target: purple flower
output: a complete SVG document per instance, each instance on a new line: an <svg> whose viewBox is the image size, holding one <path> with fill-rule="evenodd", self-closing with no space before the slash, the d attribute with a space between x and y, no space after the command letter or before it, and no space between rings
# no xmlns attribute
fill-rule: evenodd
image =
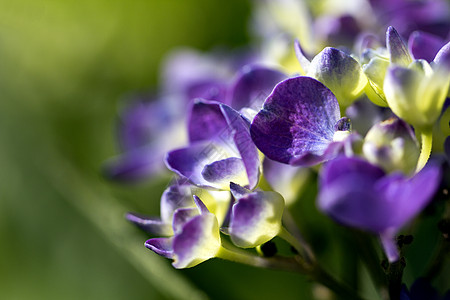
<svg viewBox="0 0 450 300"><path fill-rule="evenodd" d="M398 259L398 252L393 237L402 227L416 216L430 201L440 183L441 172L439 168L431 165L426 167L412 178L407 178L399 173L385 174L383 170L359 158L339 157L325 165L320 174L320 191L318 197L318 206L325 213L340 223L379 234L389 261L394 261Z"/></svg>
<svg viewBox="0 0 450 300"><path fill-rule="evenodd" d="M410 36L408 42L408 47L410 52L415 59L424 59L428 62L432 62L438 52L445 43L443 39L439 37L425 32L415 31Z"/></svg>
<svg viewBox="0 0 450 300"><path fill-rule="evenodd" d="M216 256L221 246L219 227L217 219L214 214L210 213L201 200L196 196L193 197L197 208L179 208L174 212L172 225L174 234L172 237L164 238L153 238L146 241L145 246L156 253L162 256L173 259L173 266L176 268L189 268Z"/></svg>
<svg viewBox="0 0 450 300"><path fill-rule="evenodd" d="M409 292L405 285L403 284L400 299L403 300L421 300L425 299L430 300L450 300L450 290L446 292L444 296L440 298L438 291L433 287L428 279L424 278L420 278L416 280L411 286Z"/></svg>
<svg viewBox="0 0 450 300"><path fill-rule="evenodd" d="M166 156L167 167L196 186L219 190L227 190L231 181L253 189L258 184L260 173L260 162L257 150L250 137L248 121L233 109L226 105L216 102L197 99L191 106L188 122L188 134L190 144L186 147L170 151Z"/></svg>
<svg viewBox="0 0 450 300"><path fill-rule="evenodd" d="M336 98L330 90L317 80L309 77L296 77L284 81L278 84L272 93L266 100L262 109L253 120L250 130L252 138L256 145L268 158L285 164L309 166L316 164L334 157L342 147L342 142L335 142L342 139L342 134L347 135L350 127L348 119L340 117L339 106Z"/></svg>

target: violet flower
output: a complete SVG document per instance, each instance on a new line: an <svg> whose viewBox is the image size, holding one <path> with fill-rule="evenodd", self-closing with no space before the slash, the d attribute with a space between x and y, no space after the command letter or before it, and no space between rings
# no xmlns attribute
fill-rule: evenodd
<svg viewBox="0 0 450 300"><path fill-rule="evenodd" d="M388 259L392 262L400 257L394 241L394 236L403 226L414 218L431 200L439 185L441 174L439 167L431 165L427 166L413 177L407 178L399 173L386 174L382 169L359 158L349 158L341 156L326 164L320 174L320 191L318 197L318 208L341 224L379 234Z"/></svg>
<svg viewBox="0 0 450 300"><path fill-rule="evenodd" d="M349 135L350 126L348 118L340 118L339 104L331 91L321 83L313 78L303 76L285 80L277 85L272 93L266 100L262 109L253 120L250 130L252 138L257 147L269 158L282 163L294 165L311 166L335 157L342 148L346 137Z"/></svg>
<svg viewBox="0 0 450 300"><path fill-rule="evenodd" d="M248 122L236 111L227 105L212 101L197 99L191 106L188 124L188 133L190 144L186 147L170 151L166 156L167 167L183 178L187 179L193 184L201 187L219 190L227 190L231 181L253 189L258 184L260 173L260 162L257 150L250 137Z"/></svg>
<svg viewBox="0 0 450 300"><path fill-rule="evenodd" d="M154 238L150 239L145 242L145 246L156 253L167 258L173 259L173 266L176 268L189 268L216 256L221 246L221 242L218 221L214 214L210 213L208 209L198 197L194 195L194 201L197 208L181 208L176 210L173 215L173 221L172 225L174 234L172 237Z"/></svg>

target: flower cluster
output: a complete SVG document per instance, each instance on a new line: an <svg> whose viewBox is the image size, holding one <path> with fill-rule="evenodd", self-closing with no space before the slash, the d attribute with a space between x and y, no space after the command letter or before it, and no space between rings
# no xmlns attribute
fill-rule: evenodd
<svg viewBox="0 0 450 300"><path fill-rule="evenodd" d="M123 114L120 133L124 154L106 163L106 172L112 178L125 180L140 179L159 173L164 163L175 178L161 196L161 218L134 213L127 214L127 219L152 235L144 246L160 255L172 259L174 268L188 268L215 257L258 266L298 271L349 299L360 299L356 292L348 289L327 273L314 251L292 221L291 210L295 201L302 201L298 191L307 183L317 181L317 209L338 223L368 237L377 237L387 264L384 268L386 279L379 284L380 291L386 290L392 300L409 296L408 292L401 288L405 239L397 237L444 189L448 208L450 144L449 130L450 43L444 39L449 32L449 8L441 1L370 1L373 14L377 16L383 28L388 25L384 41L353 14L344 14L337 17L317 17L309 28L316 34L306 34L278 14L305 13L304 6L288 0L275 3L258 2L256 24L265 16L266 26L259 30L260 35L275 37L280 30L286 32L297 61L270 50L275 42L283 48L285 39L267 38L260 51L234 60L185 52L172 57L166 68L168 87L164 87L166 95L153 102L137 100ZM277 253L273 240L293 246L293 253ZM341 40L342 47L325 47L320 51L313 50L328 42L333 46ZM444 224L450 219L448 209L441 212ZM442 237L448 244L448 227ZM410 36L406 44L402 38Z"/></svg>

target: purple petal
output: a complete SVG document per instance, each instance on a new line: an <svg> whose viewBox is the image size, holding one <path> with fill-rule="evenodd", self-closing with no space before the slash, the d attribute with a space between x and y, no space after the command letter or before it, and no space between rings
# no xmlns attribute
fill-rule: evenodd
<svg viewBox="0 0 450 300"><path fill-rule="evenodd" d="M193 102L188 120L188 131L189 141L192 142L207 140L211 140L227 131L228 125L223 115L218 102L197 99Z"/></svg>
<svg viewBox="0 0 450 300"><path fill-rule="evenodd" d="M434 165L429 165L409 180L396 174L393 174L384 178L377 182L375 188L378 195L382 196L390 207L391 212L390 218L386 217L386 224L392 227L399 228L403 226L423 210L428 203L432 200L432 198L440 184L441 172L439 167Z"/></svg>
<svg viewBox="0 0 450 300"><path fill-rule="evenodd" d="M204 167L201 173L204 179L212 183L220 183L229 180L238 176L246 170L243 164L242 159L234 157L229 158L213 162L209 164Z"/></svg>
<svg viewBox="0 0 450 300"><path fill-rule="evenodd" d="M231 130L233 130L233 137L234 143L238 150L244 164L248 179L250 190L257 186L260 176L260 167L261 163L259 159L259 154L250 134L249 124L247 122L240 114L230 107L225 105L221 105L221 109Z"/></svg>
<svg viewBox="0 0 450 300"><path fill-rule="evenodd" d="M164 169L163 158L164 157L163 153L159 153L159 149L150 146L130 151L125 153L114 158L109 159L103 166L103 171L108 178L123 181L134 181L146 178L163 170Z"/></svg>
<svg viewBox="0 0 450 300"><path fill-rule="evenodd" d="M188 99L202 98L203 99L212 100L221 102L225 102L227 96L228 86L221 81L217 81L206 79L206 80L193 84L188 87L186 92Z"/></svg>
<svg viewBox="0 0 450 300"><path fill-rule="evenodd" d="M442 66L448 69L450 69L450 42L449 42L443 46L436 55L436 56L434 59L435 64L439 66Z"/></svg>
<svg viewBox="0 0 450 300"><path fill-rule="evenodd" d="M245 107L250 107L257 111L260 110L264 101L271 92L277 83L287 78L285 74L270 68L259 66L245 66L240 72L231 90L230 100L229 102L234 109L239 110Z"/></svg>
<svg viewBox="0 0 450 300"><path fill-rule="evenodd" d="M239 185L232 182L230 184L230 190L234 198L241 198L250 193L251 191Z"/></svg>
<svg viewBox="0 0 450 300"><path fill-rule="evenodd" d="M208 163L225 158L226 154L222 148L211 142L202 142L193 144L188 147L174 150L168 153L167 154L165 159L167 167L172 171L187 179L195 185L202 187L214 187L211 183L205 180L202 175L202 170Z"/></svg>
<svg viewBox="0 0 450 300"><path fill-rule="evenodd" d="M179 208L194 207L194 202L192 196L191 185L187 184L179 184L178 182L168 187L163 193L161 197L160 210L161 219L170 224L172 221L174 212Z"/></svg>
<svg viewBox="0 0 450 300"><path fill-rule="evenodd" d="M316 155L320 155L324 153L329 144L333 140L334 126L340 117L339 108L336 98L330 90L317 80L307 77L296 77L284 81L277 85L272 93L267 99L263 108L254 119L250 129L252 139L258 148L268 157L276 161L288 164L292 160L310 152Z"/></svg>
<svg viewBox="0 0 450 300"><path fill-rule="evenodd" d="M145 215L137 213L127 213L126 218L129 221L133 223L139 227L143 230L154 235L169 236L173 234L172 228L170 223L165 222L159 218Z"/></svg>
<svg viewBox="0 0 450 300"><path fill-rule="evenodd" d="M173 257L172 238L152 238L154 239L150 239L145 242L145 247L164 257L168 258L172 258Z"/></svg>
<svg viewBox="0 0 450 300"><path fill-rule="evenodd" d="M424 32L415 31L411 34L408 42L409 50L412 55L414 59L424 59L429 62L433 61L433 60L440 49L444 44L444 40L437 36Z"/></svg>
<svg viewBox="0 0 450 300"><path fill-rule="evenodd" d="M193 198L196 205L200 213L200 214L204 214L209 213L209 211L205 204L202 201L197 195L194 195Z"/></svg>
<svg viewBox="0 0 450 300"><path fill-rule="evenodd" d="M206 213L195 217L183 226L181 233L175 236L173 241L174 259L173 266L176 268L185 268L194 266L208 259L215 257L215 256L220 248L220 239L218 223L214 215L210 213Z"/></svg>
<svg viewBox="0 0 450 300"><path fill-rule="evenodd" d="M390 26L387 31L386 36L386 43L388 51L390 54L390 59L392 63L407 67L412 61L407 48L405 44L402 39L398 33L394 28L395 27Z"/></svg>
<svg viewBox="0 0 450 300"><path fill-rule="evenodd" d="M447 157L447 159L450 163L450 136L448 136L445 141L444 143L444 147L445 153Z"/></svg>
<svg viewBox="0 0 450 300"><path fill-rule="evenodd" d="M326 164L320 175L320 192L318 196L318 206L323 211L339 222L348 225L368 230L374 232L380 232L386 230L386 225L384 219L392 213L387 203L381 200L374 187L374 182L383 176L384 172L380 169L359 158L353 158L339 157L334 160Z"/></svg>
<svg viewBox="0 0 450 300"><path fill-rule="evenodd" d="M174 212L172 225L175 235L181 232L183 228L183 226L195 217L199 215L199 213L198 209L194 207L195 208L180 208L178 209Z"/></svg>

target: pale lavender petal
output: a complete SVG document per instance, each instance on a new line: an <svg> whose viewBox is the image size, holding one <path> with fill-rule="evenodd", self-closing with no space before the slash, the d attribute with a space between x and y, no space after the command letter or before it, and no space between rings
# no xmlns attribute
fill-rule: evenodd
<svg viewBox="0 0 450 300"><path fill-rule="evenodd" d="M287 78L286 75L278 71L267 67L259 66L246 66L241 69L236 80L231 88L230 99L229 103L234 109L239 110L245 107L248 107L258 111L260 110L264 101L271 92L277 83Z"/></svg>
<svg viewBox="0 0 450 300"><path fill-rule="evenodd" d="M174 212L179 208L194 207L194 202L192 198L191 184L175 182L176 183L168 187L163 193L161 197L160 207L160 211L161 219L170 224L172 221Z"/></svg>
<svg viewBox="0 0 450 300"><path fill-rule="evenodd" d="M334 126L340 117L338 102L330 90L317 80L307 77L296 77L284 81L277 85L273 92L266 101L263 108L254 119L250 129L252 138L257 147L268 157L276 161L288 164L291 160L309 153L322 156L332 139L335 131Z"/></svg>
<svg viewBox="0 0 450 300"><path fill-rule="evenodd" d="M443 46L436 55L436 56L434 59L435 64L439 66L443 66L448 69L450 69L450 42L449 42Z"/></svg>
<svg viewBox="0 0 450 300"><path fill-rule="evenodd" d="M145 242L145 247L164 257L168 258L172 258L173 256L173 249L172 245L173 243L173 239L171 238L152 238L154 239L150 239Z"/></svg>
<svg viewBox="0 0 450 300"><path fill-rule="evenodd" d="M116 157L112 158L105 162L103 169L105 176L111 179L125 181L134 181L145 178L151 175L158 173L164 169L163 159L164 155L159 150L151 146L132 150Z"/></svg>
<svg viewBox="0 0 450 300"><path fill-rule="evenodd" d="M189 112L190 114L188 118L188 131L189 141L192 142L207 140L211 140L215 138L219 135L223 135L228 130L228 126L220 108L220 103L214 101L210 101L199 99L195 99Z"/></svg>
<svg viewBox="0 0 450 300"><path fill-rule="evenodd" d="M388 51L390 55L390 59L392 63L407 67L412 61L407 48L405 44L402 39L398 33L394 28L395 27L390 26L387 31L386 36L386 43Z"/></svg>
<svg viewBox="0 0 450 300"><path fill-rule="evenodd" d="M149 233L156 235L165 236L169 236L173 234L172 228L170 223L165 222L159 218L145 215L137 213L126 213L126 219L136 225L143 230Z"/></svg>
<svg viewBox="0 0 450 300"><path fill-rule="evenodd" d="M415 31L411 34L409 38L408 43L409 50L412 55L414 59L424 59L429 62L433 61L433 60L440 49L444 44L444 40L437 36L424 32Z"/></svg>
<svg viewBox="0 0 450 300"><path fill-rule="evenodd" d="M229 180L236 177L245 172L245 167L243 163L242 159L234 157L229 158L213 162L209 164L204 167L201 173L204 179L209 182L214 183L220 183L224 181Z"/></svg>
<svg viewBox="0 0 450 300"><path fill-rule="evenodd" d="M276 236L281 229L281 222L284 206L284 201L280 194L273 192L255 192L236 199L237 200L233 205L230 220L230 225L228 229L231 239L235 245L246 248L255 247L270 240Z"/></svg>
<svg viewBox="0 0 450 300"><path fill-rule="evenodd" d="M208 79L204 80L193 84L187 87L187 92L186 92L188 99L202 98L203 99L212 100L222 102L226 102L227 96L228 86L222 81L216 81Z"/></svg>
<svg viewBox="0 0 450 300"><path fill-rule="evenodd" d="M250 125L240 114L230 107L225 105L221 105L221 109L225 117L229 127L233 131L232 135L234 143L242 159L248 178L249 188L252 189L256 187L259 181L260 175L260 167L261 163L259 159L259 154L250 134Z"/></svg>
<svg viewBox="0 0 450 300"><path fill-rule="evenodd" d="M303 74L306 74L308 70L310 65L310 61L306 56L298 40L296 39L294 43L294 48L297 59L298 60L303 71Z"/></svg>

